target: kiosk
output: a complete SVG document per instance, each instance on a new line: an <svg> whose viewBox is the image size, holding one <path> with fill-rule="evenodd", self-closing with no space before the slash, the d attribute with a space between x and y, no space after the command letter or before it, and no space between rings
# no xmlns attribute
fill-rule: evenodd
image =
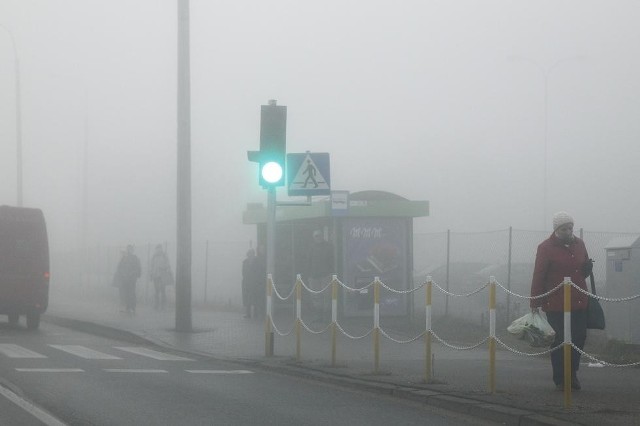
<svg viewBox="0 0 640 426"><path fill-rule="evenodd" d="M637 294L640 290L639 282L640 272L640 238L636 236L626 236L612 239L606 246L606 296L610 298L624 298ZM637 299L621 302L604 303L603 307L605 312L607 337L631 344L640 344L640 329L637 325L637 320L640 315L640 301Z"/></svg>
<svg viewBox="0 0 640 426"><path fill-rule="evenodd" d="M330 243L333 249L335 273L341 282L357 291L339 291L339 314L350 317L371 315L373 307L373 289L369 285L377 276L387 286L396 290L405 290L413 287L413 218L429 216L429 201L412 201L392 193L380 191L366 191L347 194L340 190L339 196L313 201L309 206L278 206L276 214L275 263L274 283L280 294L289 294L299 273L306 284L312 261L311 257L314 232L321 231L324 239ZM380 314L402 316L410 314L411 300L408 295L381 290L380 299ZM266 234L266 208L261 204L249 204L243 215L243 224L257 224L257 246L264 245Z"/></svg>

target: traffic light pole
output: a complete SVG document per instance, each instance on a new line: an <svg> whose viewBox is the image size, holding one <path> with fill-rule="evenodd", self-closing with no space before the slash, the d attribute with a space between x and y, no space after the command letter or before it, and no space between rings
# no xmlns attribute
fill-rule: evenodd
<svg viewBox="0 0 640 426"><path fill-rule="evenodd" d="M266 252L267 274L271 274L273 278L275 275L275 242L276 208L276 188L272 186L268 188L267 193L267 243ZM273 356L274 340L274 336L269 323L265 329L266 337L265 356ZM271 321L271 317L270 314L271 310L269 306L266 307L267 316L266 321ZM271 303L268 299L266 303Z"/></svg>

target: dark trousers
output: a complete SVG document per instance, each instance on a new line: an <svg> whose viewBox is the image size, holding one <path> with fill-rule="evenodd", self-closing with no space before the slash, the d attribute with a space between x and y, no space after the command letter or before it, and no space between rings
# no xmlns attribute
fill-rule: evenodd
<svg viewBox="0 0 640 426"><path fill-rule="evenodd" d="M586 324L586 310L576 310L571 312L571 342L581 350L583 350L586 340L587 331ZM547 320L555 332L555 337L551 347L556 347L564 342L564 312L546 312ZM561 347L550 353L553 375L553 381L557 384L562 384L564 379L563 348ZM576 373L579 368L581 354L572 347L571 355L572 377L576 377Z"/></svg>

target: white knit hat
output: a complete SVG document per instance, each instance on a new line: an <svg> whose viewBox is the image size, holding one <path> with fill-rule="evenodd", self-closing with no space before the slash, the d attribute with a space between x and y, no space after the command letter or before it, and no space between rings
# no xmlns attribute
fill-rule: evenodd
<svg viewBox="0 0 640 426"><path fill-rule="evenodd" d="M555 213L553 217L553 229L554 231L561 226L569 223L573 224L574 220L571 215L570 216L567 212L561 211L556 213Z"/></svg>

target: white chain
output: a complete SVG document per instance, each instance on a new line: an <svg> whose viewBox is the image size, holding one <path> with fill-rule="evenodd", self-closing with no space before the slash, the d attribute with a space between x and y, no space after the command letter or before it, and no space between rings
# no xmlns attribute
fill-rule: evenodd
<svg viewBox="0 0 640 426"><path fill-rule="evenodd" d="M559 290L564 283L560 283L554 288L550 290L543 294L535 296L526 296L515 293L504 287L503 285L496 281L496 284L502 289L506 292L514 296L519 297L525 299L539 299L545 297L558 290Z"/></svg>
<svg viewBox="0 0 640 426"><path fill-rule="evenodd" d="M382 287L391 292L401 294L405 294L410 293L416 291L420 289L426 285L426 283L422 283L419 287L411 288L413 289L401 290L397 290L392 288L388 286L383 282L380 281Z"/></svg>
<svg viewBox="0 0 640 426"><path fill-rule="evenodd" d="M588 291L585 290L576 285L577 284L572 283L572 286L576 288L579 291L595 299L601 300L609 302L620 302L633 300L639 298L640 298L640 294L635 295L622 298L609 298L596 295L593 294Z"/></svg>
<svg viewBox="0 0 640 426"><path fill-rule="evenodd" d="M433 285L438 289L444 293L450 296L459 297L467 297L475 294L481 291L486 288L489 284L490 283L486 283L481 287L471 292L464 294L455 294L448 291L439 286L437 283L433 282Z"/></svg>
<svg viewBox="0 0 640 426"><path fill-rule="evenodd" d="M553 348L551 348L545 351L534 353L530 353L519 351L511 347L510 347L503 342L497 337L495 337L497 343L498 343L503 347L509 351L520 355L529 356L537 356L546 354L551 352L554 351L562 346L562 344L559 345Z"/></svg>
<svg viewBox="0 0 640 426"><path fill-rule="evenodd" d="M603 361L598 359L578 348L575 344L571 343L572 347L582 355L605 366L616 367L627 367L636 366L640 365L640 362L629 363L627 364L614 364Z"/></svg>
<svg viewBox="0 0 640 426"><path fill-rule="evenodd" d="M383 329L379 328L381 334L388 339L399 344L406 344L414 342L430 333L443 345L454 350L472 350L482 345L490 339L489 335L476 344L468 346L456 346L447 342L436 334L433 330L425 331L414 337L407 340L399 340L392 337ZM618 298L609 298L595 295L573 283L570 284L580 292L595 299L611 302L625 302L640 298L640 294ZM527 357L539 356L550 353L562 347L563 343L557 346L541 352L531 353L520 351L505 344L498 337L494 337L497 343L510 352ZM619 368L640 366L640 362L621 364L614 364L603 361L579 349L575 344L571 343L572 347L582 355L604 366ZM543 294L535 296L526 296L518 294L506 288L501 283L496 282L497 286L504 290L507 294L526 299L537 299L546 297L563 287L564 282ZM491 283L487 283L475 290L465 294L454 294L442 288L437 283L431 282L435 287L447 295L457 297L467 297L479 293ZM367 333L361 336L353 336L346 332L337 321L336 326L342 334L351 339L363 339L370 335L376 328L371 328ZM386 290L401 294L411 293L424 287L427 283L423 283L418 287L406 290L396 290L379 281ZM307 332L314 334L321 334L329 330L333 323L329 323L323 330L312 330L301 318L300 323ZM359 292L373 286L374 281L359 289L349 287L334 277L335 281L348 291ZM300 280L303 287L311 293L316 294L324 292L332 285L333 281L328 283L322 290L314 290L306 286L304 282ZM272 280L272 287L277 297L281 300L287 300L295 293L296 285L286 297L281 297ZM280 332L272 318L270 318L271 325L276 333L281 336L288 336L293 332L295 326L287 333Z"/></svg>
<svg viewBox="0 0 640 426"><path fill-rule="evenodd" d="M397 340L393 338L389 335L381 328L379 328L380 331L383 336L392 341L396 343L403 344L405 344L413 342L424 336L426 333L426 331L424 331L420 334L413 338L408 340Z"/></svg>
<svg viewBox="0 0 640 426"><path fill-rule="evenodd" d="M447 347L457 350L470 350L480 346L486 342L487 340L488 342L489 337L485 337L483 340L478 343L474 345L465 347L457 346L448 343L442 339L432 330L431 329L431 334L441 343Z"/></svg>
<svg viewBox="0 0 640 426"><path fill-rule="evenodd" d="M293 332L294 328L292 328L289 332L285 333L282 332L278 329L273 320L273 318L270 318L270 321L273 328L277 335L278 334L280 336L287 336L291 334Z"/></svg>
<svg viewBox="0 0 640 426"><path fill-rule="evenodd" d="M363 290L367 289L372 286L373 286L374 282L374 281L371 282L365 286L360 288L352 288L348 286L336 278L336 280L340 286L342 286L345 290L353 292L359 292Z"/></svg>
<svg viewBox="0 0 640 426"><path fill-rule="evenodd" d="M313 334L321 334L325 332L330 328L331 324L330 322L324 329L323 329L319 331L313 330L301 319L300 320L301 324L306 331Z"/></svg>
<svg viewBox="0 0 640 426"><path fill-rule="evenodd" d="M314 290L309 287L301 280L302 286L305 289L309 292L313 294L319 294L327 290L332 284L332 282L329 282L325 287L320 290Z"/></svg>
<svg viewBox="0 0 640 426"><path fill-rule="evenodd" d="M295 285L292 289L290 293L286 297L282 297L279 293L275 285L276 284L272 284L272 287L277 298L278 298L283 301L287 300L288 299L294 294L295 290Z"/></svg>
<svg viewBox="0 0 640 426"><path fill-rule="evenodd" d="M374 329L372 328L365 334L361 336L353 336L346 332L337 321L336 324L337 328L341 331L342 334L351 339L358 340L366 337L373 332Z"/></svg>

